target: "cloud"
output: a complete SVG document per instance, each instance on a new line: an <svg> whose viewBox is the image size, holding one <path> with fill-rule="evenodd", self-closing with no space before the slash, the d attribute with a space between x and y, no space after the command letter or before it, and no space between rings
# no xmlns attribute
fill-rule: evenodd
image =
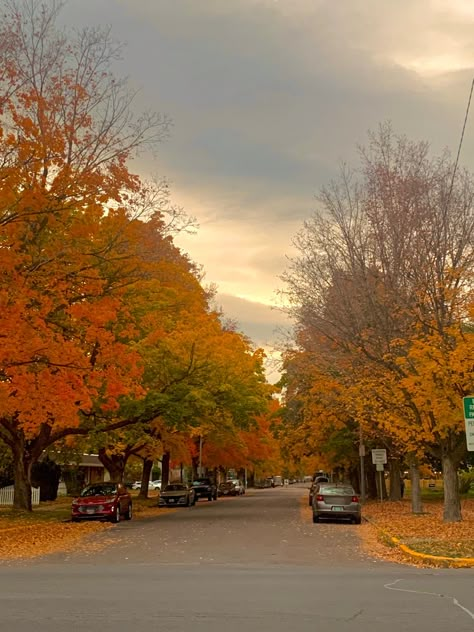
<svg viewBox="0 0 474 632"><path fill-rule="evenodd" d="M245 334L252 342L255 347L263 348L266 354L265 369L267 378L270 383L275 383L280 379L281 357L281 351L280 346L291 330L292 322L283 312L264 304L239 298L231 295L219 293L216 297L216 306L223 310L225 316L235 322L237 330Z"/></svg>
<svg viewBox="0 0 474 632"><path fill-rule="evenodd" d="M288 255L292 253L291 240L315 206L315 195L337 172L340 161L357 162L356 144L366 142L366 131L389 119L395 130L414 139L429 139L436 153L448 145L455 154L472 76L474 5L470 0L236 0L68 0L62 19L71 24L111 24L114 36L128 43L120 69L130 76L132 85L142 88L138 105L169 113L175 121L171 138L162 147L157 161L146 155L136 164L141 173L155 172L170 177L174 200L199 220L200 229L196 237L180 236L177 243L205 268L207 282L216 282L231 316L236 313L251 338L270 340L274 314L258 307L273 302ZM468 127L460 162L468 162L474 158L474 138ZM268 319L268 329L259 319L263 313Z"/></svg>

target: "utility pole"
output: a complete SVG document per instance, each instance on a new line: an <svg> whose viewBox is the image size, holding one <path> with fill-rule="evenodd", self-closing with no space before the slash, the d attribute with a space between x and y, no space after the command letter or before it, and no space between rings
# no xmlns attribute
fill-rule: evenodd
<svg viewBox="0 0 474 632"><path fill-rule="evenodd" d="M362 504L366 500L365 477L365 447L363 441L363 437L362 426L360 422L359 429L359 445L360 467L360 493Z"/></svg>
<svg viewBox="0 0 474 632"><path fill-rule="evenodd" d="M199 438L199 471L198 475L200 479L202 476L202 435L200 435Z"/></svg>

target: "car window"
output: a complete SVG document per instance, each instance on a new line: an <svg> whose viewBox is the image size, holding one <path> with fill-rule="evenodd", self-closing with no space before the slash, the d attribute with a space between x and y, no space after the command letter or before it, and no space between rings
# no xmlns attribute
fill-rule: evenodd
<svg viewBox="0 0 474 632"><path fill-rule="evenodd" d="M325 494L344 495L355 495L354 489L352 487L346 486L322 485L320 487L321 491Z"/></svg>
<svg viewBox="0 0 474 632"><path fill-rule="evenodd" d="M81 493L81 497L96 496L107 496L116 494L117 490L117 486L110 484L96 484L98 485L87 486Z"/></svg>
<svg viewBox="0 0 474 632"><path fill-rule="evenodd" d="M164 491L180 491L186 489L186 487L182 484L170 484L166 486L166 490Z"/></svg>

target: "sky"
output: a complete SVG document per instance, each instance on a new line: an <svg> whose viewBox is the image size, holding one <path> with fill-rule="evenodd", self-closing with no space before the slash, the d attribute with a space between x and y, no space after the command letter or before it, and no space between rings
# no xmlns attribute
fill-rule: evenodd
<svg viewBox="0 0 474 632"><path fill-rule="evenodd" d="M456 154L474 70L474 0L67 0L61 19L67 26L110 26L114 37L126 45L118 70L139 91L135 105L169 115L173 122L171 133L155 157L144 157L136 164L141 175L168 178L174 202L196 219L199 227L195 235L181 235L176 241L205 271L205 283L217 285L217 304L257 346L263 346L268 354L267 379L276 381L282 332L291 325L280 309L281 275L294 255L293 239L316 208L318 190L336 176L342 161L357 166L357 148L379 124L390 120L395 131L416 140L427 140L436 154L446 147ZM473 125L468 123L460 161L470 168L474 160Z"/></svg>

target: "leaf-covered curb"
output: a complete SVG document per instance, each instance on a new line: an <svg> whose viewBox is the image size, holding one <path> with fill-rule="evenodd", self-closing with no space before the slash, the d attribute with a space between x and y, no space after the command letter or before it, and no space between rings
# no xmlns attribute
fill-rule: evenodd
<svg viewBox="0 0 474 632"><path fill-rule="evenodd" d="M409 557L417 559L434 566L466 568L474 567L474 557L455 557L439 555L434 555L415 550L406 544L399 538L390 534L371 518L367 516L363 518L379 532L379 539L383 544L396 546L400 550Z"/></svg>

